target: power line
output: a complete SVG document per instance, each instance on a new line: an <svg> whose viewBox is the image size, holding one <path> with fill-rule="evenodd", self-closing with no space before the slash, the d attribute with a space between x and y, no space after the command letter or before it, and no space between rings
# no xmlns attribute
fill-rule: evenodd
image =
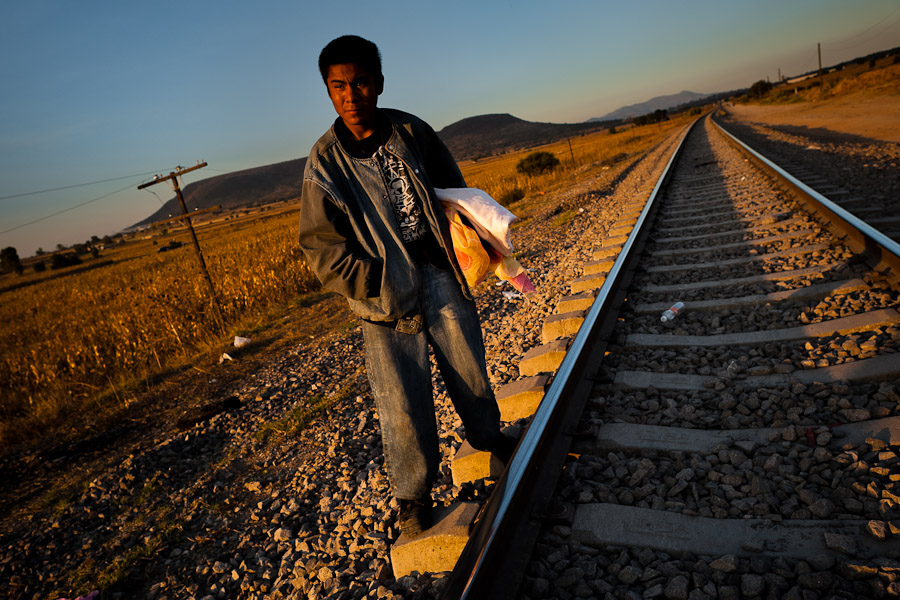
<svg viewBox="0 0 900 600"><path fill-rule="evenodd" d="M0 200L16 198L64 190L93 185L144 176L160 172L159 170L131 175L112 178L91 182L67 185L48 189L15 194L4 196L0 196Z"/></svg>
<svg viewBox="0 0 900 600"><path fill-rule="evenodd" d="M165 204L161 199L154 191L149 189L145 189L144 191L146 191L154 195L159 202L163 207Z"/></svg>
<svg viewBox="0 0 900 600"><path fill-rule="evenodd" d="M122 192L132 187L132 184L129 185L99 197L82 202L61 210L25 223L20 224L5 230L0 231L1 235L38 223L71 211ZM49 192L80 187L113 181L156 174L166 169L126 176L106 179L100 181L70 185L46 190L31 192L8 196L0 197L0 200ZM151 190L146 190L153 194L162 205L166 204Z"/></svg>
<svg viewBox="0 0 900 600"><path fill-rule="evenodd" d="M875 34L863 40L847 45L851 41L867 33L876 27L880 25L889 18L893 16L900 10L900 5L874 24L857 33L842 39L834 40L824 43L832 50L844 50L856 47L880 35L895 25L896 22L888 24L884 31Z"/></svg>
<svg viewBox="0 0 900 600"><path fill-rule="evenodd" d="M127 186L99 197L89 200L40 218L13 227L0 232L1 235L29 226L65 213L84 206L91 203L104 199L129 189L131 188L133 184L128 184Z"/></svg>

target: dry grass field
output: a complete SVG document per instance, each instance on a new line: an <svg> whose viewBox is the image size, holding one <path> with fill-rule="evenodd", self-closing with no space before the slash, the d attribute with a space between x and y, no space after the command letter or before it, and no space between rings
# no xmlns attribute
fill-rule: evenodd
<svg viewBox="0 0 900 600"><path fill-rule="evenodd" d="M464 161L460 166L468 184L486 191L495 198L501 198L507 193L518 188L527 196L570 182L576 177L586 177L600 170L611 166L647 149L649 137L655 142L662 131L669 131L675 121L630 130L626 128L613 135L605 132L586 135L524 151L473 161ZM551 173L535 177L526 176L517 172L516 165L525 155L538 150L555 154L562 166Z"/></svg>
<svg viewBox="0 0 900 600"><path fill-rule="evenodd" d="M274 215L212 224L199 229L199 239L228 324L223 328L218 324L196 257L183 229L128 243L76 267L15 278L8 274L2 281L4 287L14 287L2 293L0 318L6 325L5 350L0 356L0 435L4 446L30 438L40 431L70 421L82 411L103 409L105 404L128 405L137 388L201 350L220 343L223 337L239 334L245 319L318 287L314 277L305 264L296 243L296 206ZM156 250L175 238L186 242L181 248L161 253Z"/></svg>
<svg viewBox="0 0 900 600"><path fill-rule="evenodd" d="M132 404L143 392L170 373L183 371L201 356L218 355L235 335L247 335L259 322L260 315L278 311L305 294L312 294L320 287L304 261L296 241L298 200L212 221L198 227L198 237L223 310L225 323L218 322L186 229L161 229L103 252L78 266L36 274L30 267L23 276L7 274L0 278L0 319L5 325L4 350L0 355L0 448L35 442L43 436L72 436L87 420L114 414ZM640 155L688 118L680 117L667 122L618 132L593 134L539 148L557 155L562 165L551 173L533 177L517 174L515 165L528 151L460 164L470 186L483 188L496 197L517 187L526 196L512 208L524 215L541 200L541 194ZM157 251L172 240L184 241L184 246L165 252Z"/></svg>

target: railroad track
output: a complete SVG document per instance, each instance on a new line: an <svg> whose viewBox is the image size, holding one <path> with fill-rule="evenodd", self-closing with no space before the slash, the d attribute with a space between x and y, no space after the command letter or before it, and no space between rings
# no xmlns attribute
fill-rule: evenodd
<svg viewBox="0 0 900 600"><path fill-rule="evenodd" d="M896 241L900 241L900 201L896 188L897 164L896 159L897 145L888 143L864 144L855 139L846 146L835 144L833 137L821 139L794 135L790 144L783 141L786 136L776 128L748 124L729 119L724 122L727 128L759 150L797 178L826 196L832 201L874 226Z"/></svg>
<svg viewBox="0 0 900 600"><path fill-rule="evenodd" d="M652 191L637 199L608 240L599 240L594 258L544 327L544 354L563 355L549 374L553 377L508 469L500 479L443 591L446 598L820 598L900 597L900 383L900 258L897 244L799 182L793 181L705 118L694 124ZM660 322L660 314L678 300L685 305L673 321Z"/></svg>

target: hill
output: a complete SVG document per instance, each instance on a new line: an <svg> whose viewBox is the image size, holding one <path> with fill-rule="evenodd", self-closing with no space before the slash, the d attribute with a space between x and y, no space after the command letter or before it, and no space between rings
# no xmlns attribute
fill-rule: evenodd
<svg viewBox="0 0 900 600"><path fill-rule="evenodd" d="M452 124L440 130L438 134L457 160L468 160L535 146L602 129L614 123L604 122L597 122L570 124L556 124L525 121L509 114L489 114L467 118Z"/></svg>
<svg viewBox="0 0 900 600"><path fill-rule="evenodd" d="M300 197L303 171L306 161L306 157L211 177L189 184L183 188L183 193L188 210L201 209L221 204L224 208L237 208L264 204L287 199ZM177 198L173 197L152 215L129 228L134 229L146 226L174 215L178 215L181 211Z"/></svg>
<svg viewBox="0 0 900 600"><path fill-rule="evenodd" d="M457 160L473 159L518 149L531 147L608 127L611 123L600 122L572 124L533 123L505 114L476 116L461 120L442 129L438 134ZM297 197L301 194L302 176L306 158L302 158L215 176L192 183L182 188L188 211L219 205L231 209L268 203ZM132 226L129 230L140 228L181 213L177 198L172 198L153 214Z"/></svg>
<svg viewBox="0 0 900 600"><path fill-rule="evenodd" d="M620 120L636 116L645 115L659 109L666 110L677 106L706 98L710 94L703 94L687 91L683 91L677 94L658 96L644 102L622 107L602 117L589 119L588 123L600 121Z"/></svg>

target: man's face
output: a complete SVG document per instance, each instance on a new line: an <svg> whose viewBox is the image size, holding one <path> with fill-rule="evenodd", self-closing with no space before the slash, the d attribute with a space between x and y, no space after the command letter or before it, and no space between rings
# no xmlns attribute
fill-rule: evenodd
<svg viewBox="0 0 900 600"><path fill-rule="evenodd" d="M327 87L329 96L337 113L350 131L358 139L362 139L375 131L377 100L383 89L383 80L372 75L361 66L355 63L330 65L327 76Z"/></svg>

